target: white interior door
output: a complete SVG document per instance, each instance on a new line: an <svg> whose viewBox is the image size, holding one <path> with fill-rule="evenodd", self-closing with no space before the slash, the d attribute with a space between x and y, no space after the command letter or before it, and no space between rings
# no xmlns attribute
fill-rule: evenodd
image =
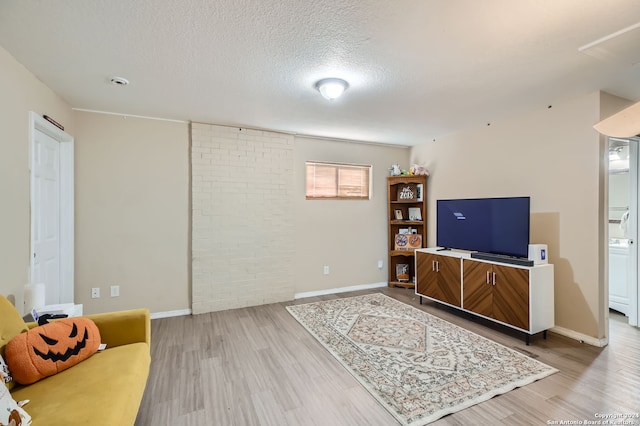
<svg viewBox="0 0 640 426"><path fill-rule="evenodd" d="M45 301L47 305L60 303L60 250L60 143L36 128L34 135L34 142L32 150L32 257L32 283L44 283L46 288Z"/></svg>
<svg viewBox="0 0 640 426"><path fill-rule="evenodd" d="M45 304L74 303L74 138L53 125L36 113L30 112L30 161L31 193L31 231L30 284L43 283L46 289Z"/></svg>

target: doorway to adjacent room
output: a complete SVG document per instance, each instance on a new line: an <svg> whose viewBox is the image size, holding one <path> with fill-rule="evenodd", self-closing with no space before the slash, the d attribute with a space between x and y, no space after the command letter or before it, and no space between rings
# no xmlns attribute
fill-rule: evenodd
<svg viewBox="0 0 640 426"><path fill-rule="evenodd" d="M639 175L638 171L639 157L639 139L635 138L626 139L616 138L609 138L609 163L608 231L609 237L608 243L609 297L609 308L624 315L629 325L636 326L640 323L638 308L640 295L638 289L638 258L637 241L639 225L638 208L638 201Z"/></svg>

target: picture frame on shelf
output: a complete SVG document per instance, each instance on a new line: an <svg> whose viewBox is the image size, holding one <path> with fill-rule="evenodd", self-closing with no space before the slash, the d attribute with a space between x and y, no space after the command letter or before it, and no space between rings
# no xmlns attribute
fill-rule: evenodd
<svg viewBox="0 0 640 426"><path fill-rule="evenodd" d="M409 264L396 264L396 280L399 282L409 282Z"/></svg>
<svg viewBox="0 0 640 426"><path fill-rule="evenodd" d="M418 207L409 207L408 210L409 220L414 221L422 221L422 217L420 208Z"/></svg>
<svg viewBox="0 0 640 426"><path fill-rule="evenodd" d="M395 208L394 213L395 220L403 220L403 214L401 209L396 209Z"/></svg>

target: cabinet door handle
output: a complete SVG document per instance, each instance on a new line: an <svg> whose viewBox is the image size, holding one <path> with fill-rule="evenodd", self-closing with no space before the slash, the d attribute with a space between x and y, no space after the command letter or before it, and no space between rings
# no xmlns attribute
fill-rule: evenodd
<svg viewBox="0 0 640 426"><path fill-rule="evenodd" d="M490 284L490 271L487 271L486 274L486 284Z"/></svg>
<svg viewBox="0 0 640 426"><path fill-rule="evenodd" d="M434 262L436 263L436 272L439 272L439 261Z"/></svg>
<svg viewBox="0 0 640 426"><path fill-rule="evenodd" d="M432 260L432 271L435 271L435 265L436 261L434 260Z"/></svg>
<svg viewBox="0 0 640 426"><path fill-rule="evenodd" d="M497 273L493 272L493 286L497 285L496 284L496 274Z"/></svg>

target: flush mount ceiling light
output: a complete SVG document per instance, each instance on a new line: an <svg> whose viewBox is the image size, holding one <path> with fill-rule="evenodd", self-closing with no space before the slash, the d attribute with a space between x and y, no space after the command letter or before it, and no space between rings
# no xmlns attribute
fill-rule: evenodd
<svg viewBox="0 0 640 426"><path fill-rule="evenodd" d="M348 87L348 83L344 80L336 78L326 78L328 79L323 79L317 82L316 85L317 90L322 94L322 96L328 100L332 100L340 97L343 93Z"/></svg>
<svg viewBox="0 0 640 426"><path fill-rule="evenodd" d="M110 77L109 82L114 85L119 86L125 86L129 84L129 82L126 78L115 76L114 77Z"/></svg>

